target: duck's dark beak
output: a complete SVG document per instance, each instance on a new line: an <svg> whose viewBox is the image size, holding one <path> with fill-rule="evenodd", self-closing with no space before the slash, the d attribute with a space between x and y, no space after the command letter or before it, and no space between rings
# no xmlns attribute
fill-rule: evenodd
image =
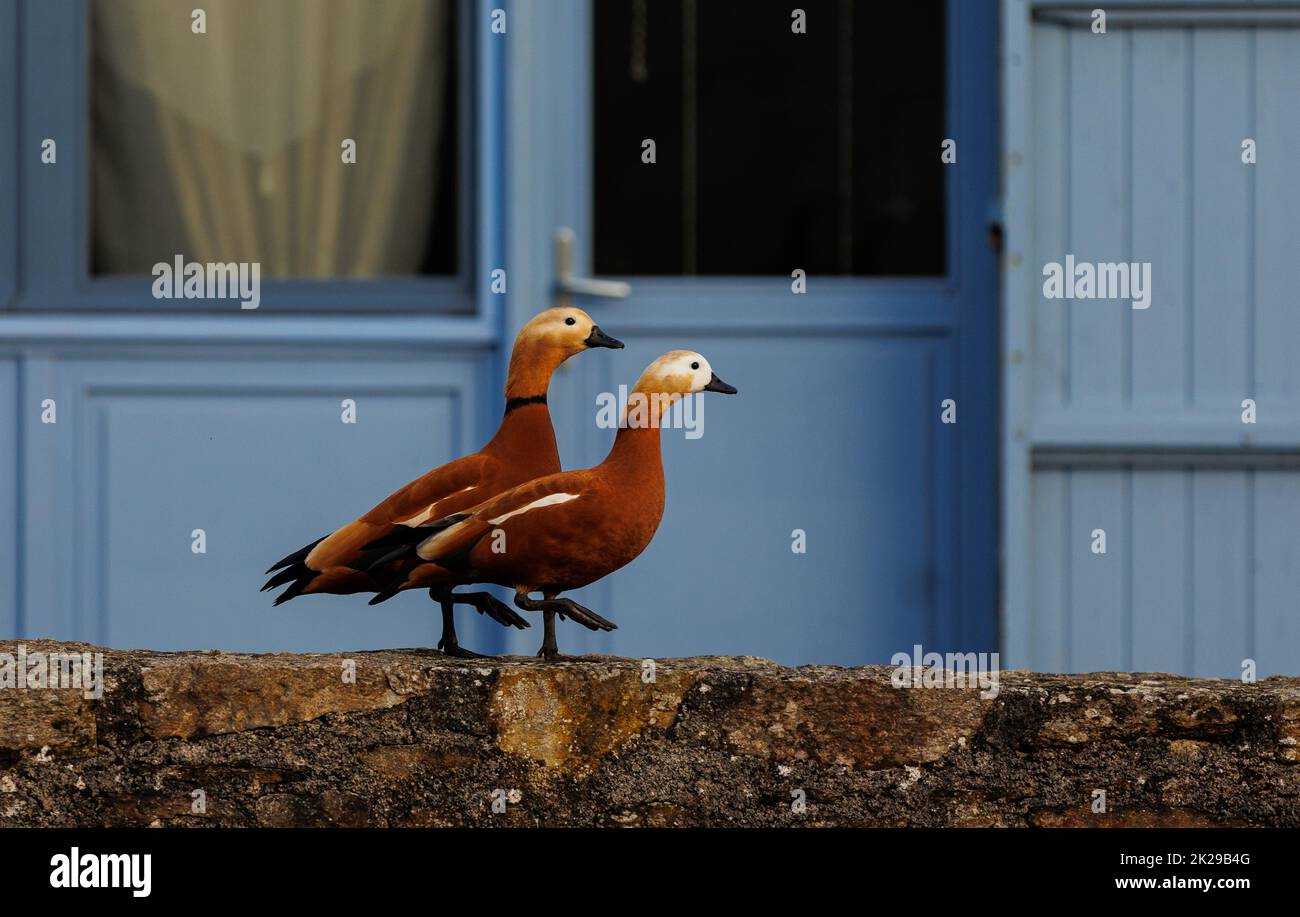
<svg viewBox="0 0 1300 917"><path fill-rule="evenodd" d="M603 332L598 326L593 325L592 329L588 337L583 343L588 347L601 347L615 349L623 349L625 345L620 341Z"/></svg>
<svg viewBox="0 0 1300 917"><path fill-rule="evenodd" d="M714 372L709 382L703 389L705 391L717 392L725 394L737 394L737 389L721 380Z"/></svg>

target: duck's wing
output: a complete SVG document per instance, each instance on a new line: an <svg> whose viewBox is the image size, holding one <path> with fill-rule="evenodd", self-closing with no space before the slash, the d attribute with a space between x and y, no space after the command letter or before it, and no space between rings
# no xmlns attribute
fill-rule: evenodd
<svg viewBox="0 0 1300 917"><path fill-rule="evenodd" d="M589 475L584 472L569 472L545 477L514 488L474 508L472 512L452 515L441 521L436 532L418 544L414 553L419 559L451 569L457 569L466 565L470 551L488 532L508 524L509 520L563 505L587 496L589 489Z"/></svg>
<svg viewBox="0 0 1300 917"><path fill-rule="evenodd" d="M438 506L450 498L472 498L474 493L491 474L492 466L496 460L480 452L454 460L431 471L411 482L389 496L359 520L371 524L397 524L417 526L448 513L438 511ZM469 506L483 501L470 499Z"/></svg>
<svg viewBox="0 0 1300 917"><path fill-rule="evenodd" d="M396 561L431 562L450 569L462 569L471 550L487 533L506 523L512 518L580 499L588 490L584 472L565 472L536 479L506 491L474 507L430 522L420 529L395 530L382 540L387 552L374 556L371 566L376 567Z"/></svg>
<svg viewBox="0 0 1300 917"><path fill-rule="evenodd" d="M423 475L393 493L363 516L286 557L266 572L281 570L264 584L263 591L288 583L290 587L275 600L277 605L305 592L357 592L373 588L373 584L358 572L371 565L374 556L366 552L367 546L391 534L396 527L417 527L447 514L446 501L467 502L491 471L495 459L477 453L452 461Z"/></svg>

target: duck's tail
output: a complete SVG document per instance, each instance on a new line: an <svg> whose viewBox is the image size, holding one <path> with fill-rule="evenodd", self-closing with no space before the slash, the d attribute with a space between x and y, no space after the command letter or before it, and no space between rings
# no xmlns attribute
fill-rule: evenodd
<svg viewBox="0 0 1300 917"><path fill-rule="evenodd" d="M366 544L358 558L352 565L357 569L370 572L395 561L420 559L416 553L420 544L451 526L469 517L468 513L456 513L418 527L398 525L385 535Z"/></svg>
<svg viewBox="0 0 1300 917"><path fill-rule="evenodd" d="M316 546L328 536L322 537L287 556L271 566L266 572L280 571L270 578L260 590L264 592L288 583L289 587L277 597L273 605L277 606L301 594L320 572L306 566L305 561L307 557Z"/></svg>

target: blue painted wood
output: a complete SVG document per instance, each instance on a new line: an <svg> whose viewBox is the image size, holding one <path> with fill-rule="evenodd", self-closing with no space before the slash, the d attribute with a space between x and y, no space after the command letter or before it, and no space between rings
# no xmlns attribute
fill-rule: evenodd
<svg viewBox="0 0 1300 917"><path fill-rule="evenodd" d="M1035 71L1041 66L1038 40L1047 30L1032 30L1029 0L1002 0L1000 12L1002 80L1001 85L1002 203L1006 248L1002 263L1001 343L1002 347L1000 451L1001 541L1001 599L998 622L1003 665L1026 668L1038 655L1036 624L1042 617L1031 614L1043 584L1032 577L1040 544L1035 538L1036 482L1031 473L1028 430L1034 394L1043 390L1036 377L1041 361L1035 341L1036 323L1029 318L1033 292L1038 283L1038 268L1032 264L1031 207L1045 192L1059 191L1059 183L1037 188L1039 164L1029 159L1030 144L1040 141L1035 129L1044 111L1038 91L1047 78ZM1059 130L1041 132L1043 138L1061 135ZM1059 162L1059 158L1047 157L1045 163Z"/></svg>
<svg viewBox="0 0 1300 917"><path fill-rule="evenodd" d="M1129 670L1182 672L1208 677L1240 677L1246 660L1254 660L1260 676L1293 672L1299 635L1294 613L1300 570L1295 564L1300 541L1293 536L1294 514L1300 510L1300 476L1292 471L1210 470L1113 470L1061 469L1034 473L1034 523L1032 653L1036 667L1064 671ZM1088 537L1093 527L1107 527L1108 555L1102 558L1088 551Z"/></svg>
<svg viewBox="0 0 1300 917"><path fill-rule="evenodd" d="M947 431L937 423L936 366L943 346L925 339L817 338L791 345L722 335L692 342L742 388L742 397L703 399L704 436L690 441L680 429L663 431L668 497L666 515L655 540L642 557L612 578L574 595L612 613L621 628L608 638L610 651L640 655L679 655L689 652L757 654L792 662L857 663L882 660L917 643L954 648L961 635L936 631L938 580L949 579L954 565L951 506L938 506L933 472ZM873 422L829 426L827 412L818 409L816 391L851 393L858 411ZM674 345L671 337L641 336L626 354L639 367ZM755 372L754 352L779 345L790 357ZM606 452L611 432L597 430L591 438L596 453ZM806 532L807 554L791 552L792 532ZM891 429L888 448L880 448L879 429ZM602 638L581 636L587 648L601 647ZM771 419L781 417L780 436L773 440ZM596 405L585 406L589 430ZM630 375L625 368L614 377L623 382Z"/></svg>
<svg viewBox="0 0 1300 917"><path fill-rule="evenodd" d="M153 312L146 282L85 275L85 0L23 3L0 10L22 24L17 34L0 27L0 127L23 119L15 132L25 166L36 161L41 136L59 139L59 166L25 168L20 200L0 211L0 219L17 218L23 241L21 311L0 315L0 514L16 523L0 535L0 580L0 636L48 636L167 648L202 646L254 650L318 650L433 643L439 630L427 595L404 594L381 609L366 609L363 597L310 597L271 611L271 594L258 595L262 570L274 559L365 511L379 499L427 469L480 446L500 417L502 307L486 290L491 267L506 266L502 112L505 47L486 38L491 3L465 0L462 27L462 155L475 157L463 171L464 274L455 280L327 283L267 282L259 312ZM471 614L460 625L465 643L490 650L495 636ZM15 185L7 146L0 148L0 204ZM0 304L17 274L0 243ZM39 405L45 396L57 400L58 424L41 425ZM357 399L359 423L340 422L341 399ZM190 553L190 531L206 529L208 554ZM3 68L23 61L20 81Z"/></svg>
<svg viewBox="0 0 1300 917"><path fill-rule="evenodd" d="M437 346L493 346L498 340L497 322L486 312L481 316L458 318L442 316L317 316L313 317L260 315L254 312L237 312L227 315L64 315L0 314L0 342L31 347L78 344L96 348L105 346L202 345L220 344L244 347Z"/></svg>
<svg viewBox="0 0 1300 917"><path fill-rule="evenodd" d="M991 4L950 4L949 130L960 139L963 168L950 170L950 272L940 280L811 278L807 295L793 296L786 278L633 278L630 301L579 303L629 346L625 352L573 360L553 384L551 400L566 468L603 459L613 432L595 428L595 394L632 383L649 359L674 346L698 349L742 391L736 399L705 396L706 433L697 441L664 431L668 506L658 535L646 553L627 568L577 594L620 624L618 631L593 637L568 627L560 639L566 649L639 654L750 652L794 663L884 661L918 641L935 650L995 648L996 495L993 432L996 426L994 266L985 238L993 187L995 146L988 100L994 92L995 10ZM511 264L525 282L511 321L520 321L551 285L550 241L557 226L573 227L580 242L574 268L586 271L590 238L590 6L584 1L548 3L545 16L523 5L512 20L512 137L521 153L512 160L512 185L528 189ZM957 426L939 424L940 401L951 396L960 404ZM791 532L806 530L808 554L791 553ZM532 652L536 639L512 634L511 648Z"/></svg>
<svg viewBox="0 0 1300 917"><path fill-rule="evenodd" d="M1300 364L1295 358L1295 342L1300 340L1300 311L1295 308L1294 270L1278 270L1279 265L1295 264L1300 245L1294 231L1300 211L1300 187L1286 157L1275 155L1280 150L1300 148L1300 119L1296 112L1300 91L1300 69L1294 65L1300 57L1300 30L1261 30L1255 34L1254 113L1253 132L1262 153L1250 176L1254 215L1254 262L1252 266L1254 336L1248 345L1254 349L1250 395L1271 406L1280 402L1293 407L1300 403ZM1271 424L1277 413L1271 409L1264 421Z"/></svg>
<svg viewBox="0 0 1300 917"><path fill-rule="evenodd" d="M1025 645L1007 664L1021 667L1031 658L1036 666L1048 671L1066 671L1069 667L1068 598L1072 581L1072 563L1074 555L1061 549L1075 528L1070 511L1067 476L1064 472L1040 471L1032 476L1032 518L1029 529L1036 534L1028 553L1034 575L1024 577L1024 585L1033 587L1029 602L1033 612L1024 623L1024 631L1017 630L1008 635L1006 643L1019 642Z"/></svg>
<svg viewBox="0 0 1300 917"><path fill-rule="evenodd" d="M1254 475L1252 512L1255 532L1254 538L1252 591L1253 605L1250 620L1250 647L1261 671L1268 673L1295 672L1297 667L1297 649L1300 645L1300 614L1296 613L1300 595L1300 539L1295 536L1296 519L1300 517L1300 475L1282 472L1259 472Z"/></svg>
<svg viewBox="0 0 1300 917"><path fill-rule="evenodd" d="M1066 205L1068 214L1063 251L1042 251L1042 259L1064 263L1068 254L1074 254L1077 260L1097 263L1124 259L1127 232L1126 117L1126 35L1105 35L1100 42L1087 42L1093 33L1075 28L1068 35L1069 87L1067 130L1065 148L1069 195ZM1066 381L1065 396L1067 403L1107 408L1120 405L1123 395L1123 335L1129 304L1120 301L1090 302L1048 302L1044 310L1060 308L1067 324Z"/></svg>
<svg viewBox="0 0 1300 917"><path fill-rule="evenodd" d="M1245 3L1219 4L1226 19L1187 18L1186 28L1117 28L1102 37L1034 10L1088 5L1004 1L1004 97L1009 255L1005 274L1004 474L1006 662L1038 668L1137 668L1237 677L1247 657L1260 662L1260 673L1294 672L1300 650L1291 559L1297 541L1281 520L1294 505L1295 469L1251 469L1255 457L1300 455L1300 374L1292 354L1300 324L1289 292L1297 250L1293 223L1300 197L1285 157L1266 163L1263 150L1288 149L1298 141L1300 93L1293 65L1300 35L1261 7ZM1041 294L1041 267L1069 250L1085 261L1124 257L1153 263L1153 307L1136 312L1104 303L1046 301ZM1186 457L1184 466L1158 469L1062 463L1051 457L1083 450L1119 458L1173 451ZM1099 568L1081 547L1090 527L1079 514L1111 517L1126 536L1109 539L1117 569ZM1241 400L1251 396L1261 405L1258 424L1241 423ZM1241 141L1261 138L1258 165L1241 163ZM1177 6L1153 4L1157 15Z"/></svg>
<svg viewBox="0 0 1300 917"><path fill-rule="evenodd" d="M272 611L269 596L257 594L263 568L278 557L363 513L379 498L428 469L476 446L482 388L479 363L488 355L354 353L337 360L238 359L219 351L175 357L155 351L152 359L43 359L30 361L23 387L30 400L53 396L59 404L59 424L42 426L32 413L26 420L26 615L20 632L166 649L199 646L235 650L339 649L436 643L436 608L423 594L406 594L374 611L355 597L305 597ZM357 424L341 422L341 400L356 400ZM191 532L205 530L207 553L191 553Z"/></svg>
<svg viewBox="0 0 1300 917"><path fill-rule="evenodd" d="M24 284L21 293L20 308L29 301L54 303L66 309L74 306L77 282L88 270L83 234L75 231L87 225L84 218L89 167L86 152L88 113L86 106L85 4L76 0L52 0L48 3L23 3L20 19L22 43L20 89L22 97L19 148L24 166L20 206ZM57 163L40 164L40 146L47 138L56 141Z"/></svg>
<svg viewBox="0 0 1300 917"><path fill-rule="evenodd" d="M1185 79L1191 55L1188 32L1177 30L1143 30L1132 35L1132 167L1130 213L1132 224L1131 256L1142 252L1142 258L1160 266L1158 294L1151 308L1139 316L1131 316L1131 402L1139 408L1151 411L1181 411L1187 394L1190 330L1191 274L1188 249L1193 201L1189 195L1191 154L1187 146L1171 156L1170 138L1188 138L1192 119Z"/></svg>
<svg viewBox="0 0 1300 917"><path fill-rule="evenodd" d="M1032 176L1032 184L1022 188L1007 201L1009 220L1015 220L1018 209L1032 200L1035 205L1035 235L1016 234L1011 262L1019 258L1033 259L1027 266L1028 292L1021 295L1035 298L1042 282L1038 253L1056 253L1051 260L1057 260L1071 245L1068 174L1073 160L1068 154L1071 111L1068 74L1072 65L1071 46L1066 29L1040 26L1032 31L1032 55L1028 46L1018 53L1032 62L1032 98L1014 100L1007 106L1019 109L1031 106L1033 135L1018 138L1020 161L1032 163L1031 171L1021 170L1017 174ZM1062 407L1067 399L1071 352L1069 338L1071 330L1068 306L1034 310L1031 332L1032 355L1030 384L1034 406Z"/></svg>
<svg viewBox="0 0 1300 917"><path fill-rule="evenodd" d="M1240 677L1243 661L1254 653L1249 641L1248 610L1252 602L1248 584L1254 536L1251 514L1252 502L1252 472L1192 471L1190 524L1193 532L1191 633L1192 637L1191 671L1213 677ZM1146 571L1146 575L1161 575L1161 571ZM1281 608L1268 610L1277 614Z"/></svg>
<svg viewBox="0 0 1300 917"><path fill-rule="evenodd" d="M1140 671L1178 672L1191 670L1189 651L1194 635L1190 616L1192 580L1189 544L1194 532L1190 515L1191 472L1183 470L1173 471L1149 471L1131 474L1132 501L1129 511L1133 526L1131 564L1133 572L1131 605L1134 615L1132 666Z"/></svg>
<svg viewBox="0 0 1300 917"><path fill-rule="evenodd" d="M1062 530L1069 574L1069 588L1066 596L1068 663L1071 670L1096 670L1105 668L1118 656L1122 660L1129 641L1129 628L1126 616L1128 562L1130 546L1122 473L1076 471L1068 477L1068 514ZM1105 536L1105 553L1095 553L1093 548L1099 529Z"/></svg>
<svg viewBox="0 0 1300 917"><path fill-rule="evenodd" d="M10 520L9 524L0 527L0 633L12 634L17 631L22 583L18 570L21 556L21 520L19 504L20 446L19 404L21 396L19 361L0 352L0 445L0 504L0 519Z"/></svg>
<svg viewBox="0 0 1300 917"><path fill-rule="evenodd" d="M11 307L16 294L19 241L17 211L19 173L18 168L18 7L15 3L0 7L0 314Z"/></svg>
<svg viewBox="0 0 1300 917"><path fill-rule="evenodd" d="M999 477L998 430L1000 425L998 259L988 246L988 225L999 190L999 112L989 108L999 89L999 10L995 0L979 3L949 2L946 22L950 64L947 119L962 135L963 165L950 179L949 199L952 217L949 224L952 279L961 287L952 344L955 348L953 389L963 411L957 428L944 427L944 435L960 431L952 451L937 445L941 458L935 469L942 506L956 506L951 577L939 576L938 641L964 650L996 650L999 640L997 604L999 591ZM936 533L945 533L948 518L935 520Z"/></svg>
<svg viewBox="0 0 1300 917"><path fill-rule="evenodd" d="M1241 162L1240 139L1251 135L1251 39L1244 30L1198 30L1193 32L1191 82L1193 121L1190 142L1194 151L1192 162L1192 347L1190 352L1193 402L1199 407L1221 411L1236 421L1249 379L1247 341L1252 337L1249 270L1254 258L1249 170Z"/></svg>

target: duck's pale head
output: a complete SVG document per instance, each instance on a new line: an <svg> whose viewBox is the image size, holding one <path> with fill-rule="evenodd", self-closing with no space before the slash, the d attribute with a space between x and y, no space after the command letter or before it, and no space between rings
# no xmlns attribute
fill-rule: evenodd
<svg viewBox="0 0 1300 917"><path fill-rule="evenodd" d="M708 391L729 394L737 394L737 389L721 380L712 369L708 360L699 353L685 350L675 350L664 354L651 363L642 374L634 388L636 392L669 396L674 401L684 395Z"/></svg>
<svg viewBox="0 0 1300 917"><path fill-rule="evenodd" d="M520 331L516 341L516 349L525 349L535 352L549 352L557 364L570 357L587 349L599 347L617 349L623 348L624 344L603 332L591 317L584 311L575 307L558 307L545 310L526 323Z"/></svg>

